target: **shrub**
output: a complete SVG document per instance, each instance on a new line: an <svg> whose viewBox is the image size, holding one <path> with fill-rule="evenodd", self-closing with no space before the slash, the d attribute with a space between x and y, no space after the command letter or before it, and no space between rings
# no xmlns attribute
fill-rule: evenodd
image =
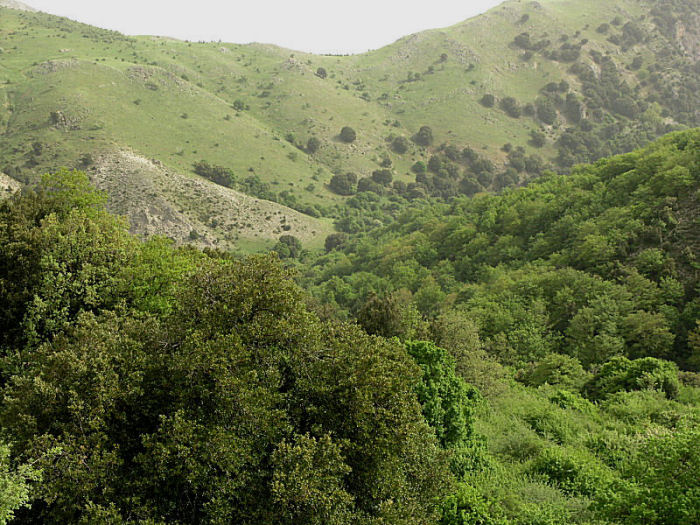
<svg viewBox="0 0 700 525"><path fill-rule="evenodd" d="M513 41L514 45L522 49L527 50L532 49L532 44L530 36L528 33L524 32L516 36Z"/></svg>
<svg viewBox="0 0 700 525"><path fill-rule="evenodd" d="M420 315L415 306L407 296L399 291L391 293L381 297L371 292L359 310L357 316L357 322L369 335L377 335L388 338L395 337L405 340L414 338L420 329L421 321Z"/></svg>
<svg viewBox="0 0 700 525"><path fill-rule="evenodd" d="M194 172L199 175L210 180L215 183L230 188L234 186L236 181L233 171L224 167L215 165L211 165L206 161L202 160L193 164Z"/></svg>
<svg viewBox="0 0 700 525"><path fill-rule="evenodd" d="M657 390L662 392L669 398L674 399L678 394L679 390L678 367L673 363L650 357L641 359L631 360L618 355L602 365L594 377L584 385L584 392L587 397L594 400L603 399L612 394L623 391L646 390Z"/></svg>
<svg viewBox="0 0 700 525"><path fill-rule="evenodd" d="M430 156L430 158L427 166L428 170L432 172L437 174L443 167L443 163L441 158L437 155Z"/></svg>
<svg viewBox="0 0 700 525"><path fill-rule="evenodd" d="M560 448L553 447L544 450L538 458L534 460L530 468L531 473L543 475L551 483L567 494L586 496L593 496L605 486L606 477L603 472L595 468L590 459L579 453L570 452Z"/></svg>
<svg viewBox="0 0 700 525"><path fill-rule="evenodd" d="M536 105L537 115L540 120L544 123L549 125L553 125L556 121L557 115L557 111L555 106L552 101L546 98L541 98L536 101Z"/></svg>
<svg viewBox="0 0 700 525"><path fill-rule="evenodd" d="M355 193L355 186L357 182L357 176L351 172L343 174L337 174L332 177L329 186L331 190L340 195L348 196Z"/></svg>
<svg viewBox="0 0 700 525"><path fill-rule="evenodd" d="M242 111L250 109L249 108L249 106L243 101L239 99L238 99L236 100L235 100L232 106L234 110L238 111Z"/></svg>
<svg viewBox="0 0 700 525"><path fill-rule="evenodd" d="M504 97L500 102L500 108L513 118L519 118L521 115L521 109L518 103L515 98L511 97Z"/></svg>
<svg viewBox="0 0 700 525"><path fill-rule="evenodd" d="M413 140L418 144L425 147L430 146L433 142L433 136L432 129L428 126L422 126L416 135L414 135Z"/></svg>
<svg viewBox="0 0 700 525"><path fill-rule="evenodd" d="M524 383L530 386L541 386L546 384L579 390L583 385L587 379L587 375L578 359L564 355L558 354L550 354L538 362L530 366L528 369L521 373L519 379Z"/></svg>
<svg viewBox="0 0 700 525"><path fill-rule="evenodd" d="M339 134L341 140L346 143L351 143L355 141L357 137L357 135L354 129L348 126L346 126L341 129L340 136Z"/></svg>
<svg viewBox="0 0 700 525"><path fill-rule="evenodd" d="M495 96L491 94L486 94L481 98L480 103L485 107L490 108L494 107L495 103Z"/></svg>
<svg viewBox="0 0 700 525"><path fill-rule="evenodd" d="M418 174L425 174L427 171L427 167L424 161L418 161L412 165L411 170L413 173Z"/></svg>
<svg viewBox="0 0 700 525"><path fill-rule="evenodd" d="M456 492L448 497L442 504L442 515L438 525L505 525L509 522L502 514L499 508L488 501L478 493L477 489L469 484L463 483L459 484Z"/></svg>
<svg viewBox="0 0 700 525"><path fill-rule="evenodd" d="M468 385L456 375L454 360L447 351L430 342L407 342L406 347L409 353L423 369L423 377L417 388L418 399L423 407L423 413L428 423L435 431L442 448L458 450L468 446L474 437L473 420L475 407L481 402L481 395L475 388Z"/></svg>
<svg viewBox="0 0 700 525"><path fill-rule="evenodd" d="M317 137L310 137L307 142L306 151L311 154L315 153L320 148L321 142Z"/></svg>
<svg viewBox="0 0 700 525"><path fill-rule="evenodd" d="M282 235L273 249L278 254L281 259L292 258L298 258L302 250L302 244L299 239L292 235Z"/></svg>
<svg viewBox="0 0 700 525"><path fill-rule="evenodd" d="M403 154L407 152L409 147L409 142L404 136L400 136L395 138L392 142L392 150L399 154Z"/></svg>
<svg viewBox="0 0 700 525"><path fill-rule="evenodd" d="M358 181L357 190L359 192L372 192L377 194L381 196L384 192L383 186L371 179L371 178L366 177L362 178Z"/></svg>
<svg viewBox="0 0 700 525"><path fill-rule="evenodd" d="M328 235L325 240L325 247L326 253L343 247L346 243L348 239L348 234L341 232Z"/></svg>
<svg viewBox="0 0 700 525"><path fill-rule="evenodd" d="M595 405L578 394L565 390L559 390L549 397L549 401L558 406L565 409L569 409L584 413L591 413L594 411Z"/></svg>
<svg viewBox="0 0 700 525"><path fill-rule="evenodd" d="M372 174L372 180L377 183L386 186L390 184L393 180L393 176L391 170L387 169L382 169L380 170L375 170Z"/></svg>
<svg viewBox="0 0 700 525"><path fill-rule="evenodd" d="M700 523L700 450L700 432L696 429L685 429L668 435L652 436L625 468L625 482L617 484L613 490L605 491L600 499L602 514L612 522L632 525L640 523L655 525L667 525Z"/></svg>
<svg viewBox="0 0 700 525"><path fill-rule="evenodd" d="M530 144L535 147L539 148L543 147L546 143L546 136L543 132L536 130L532 130L530 133Z"/></svg>

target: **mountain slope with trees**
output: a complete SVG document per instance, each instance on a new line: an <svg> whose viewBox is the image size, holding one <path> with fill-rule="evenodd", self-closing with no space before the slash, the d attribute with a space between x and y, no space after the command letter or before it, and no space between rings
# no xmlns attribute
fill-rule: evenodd
<svg viewBox="0 0 700 525"><path fill-rule="evenodd" d="M39 174L61 165L110 174L109 180L96 179L114 194L113 210L128 213L113 158L133 153L178 179L208 176L195 168L203 163L230 174L228 188L280 204L274 211L284 216L287 206L307 215L305 245L319 247L332 220L344 232L393 221L394 209L425 198L447 199L521 184L541 174L548 167L568 170L573 164L631 150L671 130L698 124L698 2L624 0L613 4L599 0L582 4L565 0L539 2L509 1L485 14L449 28L414 34L382 49L356 56L317 56L259 44L191 43L156 37L129 37L45 14L3 8L0 29L0 149L3 173L23 182L35 181ZM222 217L218 209L201 218L186 207L187 192L165 195L145 166L128 183L167 202L167 212L153 214L149 228L130 212L135 231L146 233L157 229L185 243L193 230L205 245L243 250L270 247L280 234L264 225L270 213L252 214L252 219ZM348 202L357 191L377 204L361 203L362 214ZM217 190L208 183L199 186L204 199L217 199ZM262 225L263 232L237 227L242 221ZM169 217L178 225L169 229Z"/></svg>
<svg viewBox="0 0 700 525"><path fill-rule="evenodd" d="M312 298L294 282L294 272L271 256L234 257L224 252L176 246L162 236L143 241L129 234L126 222L105 210L106 195L92 188L85 173L65 170L43 176L40 185L0 202L0 519L19 523L258 523L500 525L679 524L700 519L700 432L700 376L696 373L699 342L696 247L697 204L700 140L697 130L670 135L641 151L578 168L569 176L551 175L525 188L453 203L453 213L431 208L334 252L303 272L333 271L340 280L321 281ZM393 293L369 292L353 323L342 322L320 290L350 290L359 283L384 283ZM412 295L404 280L424 275L435 284Z"/></svg>
<svg viewBox="0 0 700 525"><path fill-rule="evenodd" d="M574 356L588 366L599 365L616 355L660 357L697 369L700 356L687 335L697 330L699 229L700 139L698 129L669 135L642 150L577 168L569 175L547 175L525 187L506 191L501 195L483 195L405 213L392 226L350 239L318 260L306 272L307 283L325 306L335 307L337 316L359 315L380 296L394 305L387 310L398 314L409 304L430 319L447 310L459 311L477 323L478 332L492 353L516 366L553 352ZM401 329L381 335L406 335Z"/></svg>

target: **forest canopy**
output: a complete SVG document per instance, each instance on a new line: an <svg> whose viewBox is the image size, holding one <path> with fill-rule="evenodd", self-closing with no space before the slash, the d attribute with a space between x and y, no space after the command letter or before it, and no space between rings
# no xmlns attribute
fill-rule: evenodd
<svg viewBox="0 0 700 525"><path fill-rule="evenodd" d="M577 168L570 176L548 175L526 187L404 213L392 227L330 243L326 255L281 261L271 254L239 258L220 251L180 247L164 237L143 241L129 234L127 222L105 210L106 196L92 188L84 172L61 170L0 204L0 480L0 520L22 523L140 523L425 524L694 523L700 516L700 488L696 474L700 459L700 329L698 323L698 197L700 137L698 130L671 135L640 151Z"/></svg>

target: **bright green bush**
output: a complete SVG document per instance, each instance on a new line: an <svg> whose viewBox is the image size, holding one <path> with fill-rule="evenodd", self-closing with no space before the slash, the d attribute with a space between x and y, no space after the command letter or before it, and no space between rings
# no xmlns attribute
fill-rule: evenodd
<svg viewBox="0 0 700 525"><path fill-rule="evenodd" d="M618 392L640 390L657 390L662 392L669 398L675 398L678 394L679 389L678 368L674 363L653 358L647 358L632 360L620 356L613 358L601 366L592 379L585 384L583 391L588 398L595 400L601 399Z"/></svg>

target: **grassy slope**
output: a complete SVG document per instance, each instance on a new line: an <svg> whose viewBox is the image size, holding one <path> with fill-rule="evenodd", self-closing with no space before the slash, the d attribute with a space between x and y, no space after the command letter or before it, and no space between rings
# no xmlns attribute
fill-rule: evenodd
<svg viewBox="0 0 700 525"><path fill-rule="evenodd" d="M498 97L513 96L521 102L532 102L546 83L566 79L576 90L577 82L567 71L569 64L562 64L537 56L528 63L519 59L522 51L510 45L515 36L525 31L534 36L546 33L554 43L561 34L572 35L581 30L580 39L589 38L591 47L615 52L616 48L595 32L596 27L620 14L626 19L637 16L641 9L636 2L627 1L612 3L596 0L583 3L561 0L550 0L541 3L518 1L505 3L483 15L448 28L409 36L388 47L358 58L356 64L358 75L362 72L371 78L375 91L394 89L389 92L394 111L409 129L414 130L424 123L432 126L438 142L444 141L492 149L505 143L526 144L529 130L538 127L531 118L512 119L503 112L485 108L478 102L484 93L492 93ZM397 82L406 78L408 70L423 73L431 66L436 70L432 75L423 74L422 81L403 84L403 89L396 89ZM531 17L525 24L519 22L524 13ZM449 56L444 64L438 60L443 52Z"/></svg>
<svg viewBox="0 0 700 525"><path fill-rule="evenodd" d="M232 168L241 179L254 172L277 193L287 189L301 204L323 208L344 201L326 188L332 173L351 171L367 177L384 155L392 157L397 178L412 182L409 166L431 153L414 145L404 156L390 152L386 139L393 134L412 136L422 124L432 126L437 144L471 145L497 161L503 160L501 144L526 145L530 130L540 127L532 118L512 119L500 110L483 108L478 102L484 93L516 97L521 103L532 102L546 82L567 80L575 91L581 86L567 71L569 66L537 56L527 63L518 58L522 51L509 44L517 34L528 30L536 39L545 35L557 46L560 35L590 39L581 59L590 63L588 49L609 52L621 66L644 49L621 51L594 30L619 14L625 20L637 18L643 10L636 0L622 2L550 0L537 3L515 0L450 28L411 35L375 52L347 57L309 55L272 46L185 42L157 37L130 38L53 16L0 8L0 129L6 129L0 141L3 164L23 165L32 142L39 141L49 146L30 171L52 168L59 164L74 165L81 153L132 150L188 177L193 162L203 159ZM291 133L298 146L314 135L322 140L321 150L310 156L286 140ZM336 139L340 128L347 124L358 130L358 140L349 146ZM51 111L62 111L70 124L52 127L48 120ZM564 127L564 121L558 129L549 129L550 144L537 152L550 157L555 153L551 142ZM329 227L309 218L311 229L327 232ZM250 107L237 113L231 105L239 99ZM405 82L409 72L422 73L421 81ZM329 71L324 80L314 74L319 66ZM528 13L527 23L519 22Z"/></svg>
<svg viewBox="0 0 700 525"><path fill-rule="evenodd" d="M302 155L294 162L287 155L293 148L284 142L273 140L273 130L246 114L227 120L223 118L230 110L228 104L214 95L157 67L122 61L124 56L139 52L137 43L116 35L45 15L31 15L3 9L3 69L9 82L2 86L4 140L2 140L4 163L23 162L34 141L46 145L33 170L39 172L60 165L75 165L81 154L90 153L95 157L117 151L134 151L150 159L156 159L176 171L178 176L195 177L189 173L192 161L203 158L233 166L242 174L252 167L263 179L272 182L278 174L302 173L305 181L313 175L313 165ZM208 228L205 220L197 231L219 241L220 247L251 246L256 248L269 247L275 235L249 234L243 227L236 243L215 228ZM316 247L331 229L329 222L302 215L300 230L288 232L297 235ZM295 216L301 215L285 207L268 203L265 208L273 208L276 214ZM265 223L265 218L254 214L238 217L235 221ZM60 112L62 119L56 126L48 120L52 112ZM221 189L207 182L210 198L214 198ZM168 199L174 204L188 196ZM318 234L312 238L307 233L312 231ZM308 201L319 200L313 194ZM227 217L218 214L219 222ZM145 46L148 50L153 44L146 42ZM162 233L173 233L166 227Z"/></svg>

